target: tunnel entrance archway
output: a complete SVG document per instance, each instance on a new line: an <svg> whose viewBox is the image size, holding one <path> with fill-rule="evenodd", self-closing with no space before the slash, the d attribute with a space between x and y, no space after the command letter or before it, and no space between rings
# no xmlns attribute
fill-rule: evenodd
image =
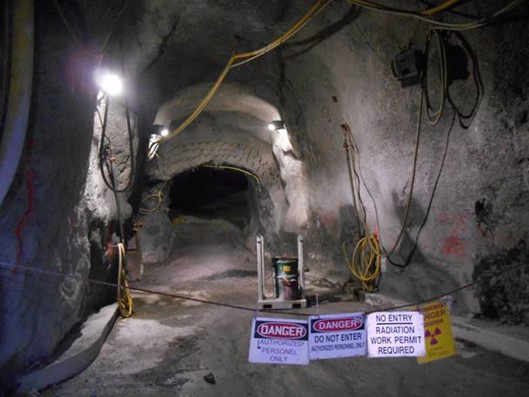
<svg viewBox="0 0 529 397"><path fill-rule="evenodd" d="M219 219L226 220L243 229L247 228L251 222L254 205L252 201L255 196L252 194L253 186L244 173L229 169L221 169L207 166L203 166L196 169L188 170L173 177L169 194L169 216L172 222L176 221L182 216L192 216L208 220Z"/></svg>

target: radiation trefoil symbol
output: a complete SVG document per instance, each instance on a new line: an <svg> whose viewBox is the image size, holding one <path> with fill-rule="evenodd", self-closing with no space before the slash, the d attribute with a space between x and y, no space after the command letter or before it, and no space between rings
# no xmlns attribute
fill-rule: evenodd
<svg viewBox="0 0 529 397"><path fill-rule="evenodd" d="M430 338L430 342L429 340L430 345L435 345L439 343L439 342L436 337L441 334L441 331L437 326L433 332L429 332L431 331L427 329L425 333L425 337L426 339Z"/></svg>

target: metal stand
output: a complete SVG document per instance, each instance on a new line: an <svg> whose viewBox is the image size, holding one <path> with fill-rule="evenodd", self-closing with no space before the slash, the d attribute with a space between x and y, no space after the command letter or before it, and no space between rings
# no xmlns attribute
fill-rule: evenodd
<svg viewBox="0 0 529 397"><path fill-rule="evenodd" d="M299 278L298 282L299 294L300 299L292 300L284 300L280 298L273 298L268 295L265 290L265 284L264 280L265 276L264 257L264 236L258 235L256 239L257 255L258 296L258 309L280 309L307 308L307 303L305 297L304 263L303 258L303 236L298 236L297 240L298 256L298 266Z"/></svg>

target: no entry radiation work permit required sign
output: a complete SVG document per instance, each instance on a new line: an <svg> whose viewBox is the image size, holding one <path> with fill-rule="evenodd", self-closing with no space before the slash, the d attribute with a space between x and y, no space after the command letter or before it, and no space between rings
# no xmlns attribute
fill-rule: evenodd
<svg viewBox="0 0 529 397"><path fill-rule="evenodd" d="M254 318L252 325L252 331L250 343L249 358L249 362L254 363L284 364L305 365L309 365L308 342L308 321L286 319L270 318Z"/></svg>
<svg viewBox="0 0 529 397"><path fill-rule="evenodd" d="M368 351L368 357L400 357L425 356L424 325L423 315L419 312L407 311L400 311L398 312L378 312L367 315Z"/></svg>
<svg viewBox="0 0 529 397"><path fill-rule="evenodd" d="M440 301L435 301L418 307L424 318L426 354L424 357L418 357L417 359L420 364L452 356L456 354L455 346L449 313L447 305Z"/></svg>
<svg viewBox="0 0 529 397"><path fill-rule="evenodd" d="M349 357L366 355L367 351L366 332L363 313L353 313L349 314L323 315L309 317L309 357L311 360Z"/></svg>

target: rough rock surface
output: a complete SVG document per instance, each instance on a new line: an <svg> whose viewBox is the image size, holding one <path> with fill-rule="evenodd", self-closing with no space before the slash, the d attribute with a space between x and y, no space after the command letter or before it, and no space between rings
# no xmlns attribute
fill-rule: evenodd
<svg viewBox="0 0 529 397"><path fill-rule="evenodd" d="M527 260L525 243L529 238L528 116L529 91L527 3L522 5L503 21L480 29L442 34L447 45L449 97L438 125L430 126L423 113L416 174L408 222L402 225L412 184L411 178L421 94L419 86L404 88L393 78L390 65L396 54L408 45L423 48L428 26L410 19L358 9L345 0L335 0L288 43L256 61L230 70L227 91L181 135L160 149L160 154L174 152L143 173L143 151L158 111L165 110L163 122L176 127L205 94L233 53L258 49L287 30L311 5L304 0L282 1L217 0L187 1L64 0L37 3L37 47L30 135L17 177L0 209L0 257L2 277L0 287L0 365L3 382L10 382L12 373L28 368L49 356L60 340L87 312L104 301L97 288L86 284L88 276L108 280L116 278L108 243L115 243L118 231L115 196L100 184L94 151L98 146L97 98L91 74L99 61L88 56L77 46L59 18L54 4L58 3L86 48L95 50L110 37L102 66L124 69L128 78L127 100L137 117L132 122L139 155L133 187L118 200L129 233L141 200L153 186L203 163L233 164L259 176L266 194L255 196L256 215L245 237L250 241L261 232L278 251L291 251L297 232L306 236L308 266L343 280L351 276L340 255L341 242L358 232L356 223L363 210L353 205L341 125L349 124L358 148L357 168L361 181L359 188L370 231L377 233L386 249L390 251L402 229L404 235L389 259L395 263L409 265L404 269L387 264L379 289L403 300L423 299L476 280L480 286L455 294L455 310L464 315L482 314L517 323L527 317L528 272L519 268L496 279L489 271L502 271ZM130 173L123 108L117 102L109 111L109 138L113 143L118 183L124 183ZM172 227L164 216L164 209L146 222L145 240L157 263L173 252ZM489 15L508 2L462 2L461 7L439 17L452 21ZM433 108L439 105L439 51L434 40L428 61L428 98ZM284 135L269 135L267 117L283 118L289 131ZM23 271L23 267L75 275L75 280ZM425 1L395 1L395 7L423 9Z"/></svg>

